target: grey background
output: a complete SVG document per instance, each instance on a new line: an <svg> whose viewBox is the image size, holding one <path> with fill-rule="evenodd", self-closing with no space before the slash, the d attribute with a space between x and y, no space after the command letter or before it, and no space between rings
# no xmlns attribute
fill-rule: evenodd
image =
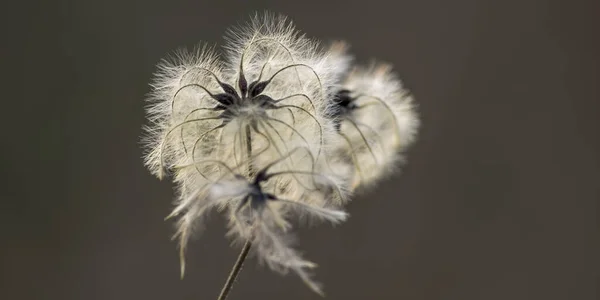
<svg viewBox="0 0 600 300"><path fill-rule="evenodd" d="M168 53L182 46L191 47L200 41L218 45L227 27L246 20L252 12L268 10L289 15L307 35L323 39L346 39L361 62L374 58L390 62L417 98L423 124L418 143L409 151L409 160L401 175L394 176L371 192L356 198L348 207L351 219L340 227L323 226L300 230L300 246L309 258L321 264L316 277L324 284L328 299L596 299L597 203L600 197L599 88L598 34L600 9L597 1L481 1L471 0L373 1L79 1L27 1L2 4L2 74L1 141L1 299L215 299L239 249L230 248L219 216L212 218L207 232L190 246L187 277L181 282L175 244L169 240L173 225L163 220L171 208L172 186L153 178L143 167L138 143L144 121L143 100L155 64ZM292 275L281 277L249 261L229 299L320 299Z"/></svg>

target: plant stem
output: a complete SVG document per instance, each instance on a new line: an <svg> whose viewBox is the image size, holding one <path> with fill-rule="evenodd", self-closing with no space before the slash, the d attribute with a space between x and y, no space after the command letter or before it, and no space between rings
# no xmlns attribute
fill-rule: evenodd
<svg viewBox="0 0 600 300"><path fill-rule="evenodd" d="M246 240L246 241L231 271L225 283L217 300L225 300L230 292L237 278L250 251L252 244L251 238ZM246 146L248 161L248 178L252 178L253 174L251 159L252 155L252 147L251 130L248 124L245 131L246 139Z"/></svg>
<svg viewBox="0 0 600 300"><path fill-rule="evenodd" d="M248 239L244 245L237 259L237 260L232 269L225 284L222 289L220 294L217 300L225 300L230 292L237 277L243 266L245 260L252 246L251 239Z"/></svg>
<svg viewBox="0 0 600 300"><path fill-rule="evenodd" d="M253 172L251 159L252 155L252 145L251 130L250 125L247 125L245 130L246 140L246 145L248 161L248 177L250 178L254 175Z"/></svg>

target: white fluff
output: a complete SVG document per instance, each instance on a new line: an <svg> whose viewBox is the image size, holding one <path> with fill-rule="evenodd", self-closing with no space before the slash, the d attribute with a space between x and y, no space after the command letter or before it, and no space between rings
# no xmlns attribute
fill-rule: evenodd
<svg viewBox="0 0 600 300"><path fill-rule="evenodd" d="M374 64L368 67L355 67L342 84L341 89L349 90L355 108L347 110L339 117L340 129L337 139L337 146L333 152L339 156L334 160L338 169L350 164L353 168L352 188L362 187L373 185L379 179L395 170L403 158L401 154L410 145L414 142L419 123L412 96L404 89L401 82L393 72L390 65L384 64Z"/></svg>
<svg viewBox="0 0 600 300"><path fill-rule="evenodd" d="M185 270L185 251L190 237L202 231L204 218L214 208L227 214L230 235L237 241L250 240L260 260L272 269L283 274L293 270L314 292L322 294L321 286L313 280L309 271L317 265L307 260L294 248L294 236L291 231L294 220L325 221L335 224L345 221L348 216L341 208L356 187L370 185L393 169L405 148L413 142L418 124L412 101L388 66L381 65L349 71L352 60L345 43L335 42L326 48L300 34L285 17L265 15L255 17L246 25L230 30L227 35L226 53L222 62L212 48L200 47L191 52L181 50L159 64L148 101L147 111L149 123L145 130L145 163L151 172L161 179L171 174L178 193L173 211L167 218L177 218L177 230L174 237L179 240L182 277ZM350 89L356 109L340 110L334 99L341 89Z"/></svg>
<svg viewBox="0 0 600 300"><path fill-rule="evenodd" d="M220 62L213 49L202 47L192 52L180 51L160 64L152 86L153 90L149 98L145 162L152 173L162 179L168 173L172 175L179 194L173 211L168 217L178 217L176 237L179 241L182 277L185 270L184 260L187 243L191 235L200 231L206 214L214 208L227 210L230 217L230 233L238 240L251 239L260 259L274 270L282 272L293 271L315 291L321 293L319 285L311 279L306 269L314 266L291 247L290 219L305 217L337 223L345 220L348 215L330 205L343 202L349 188L348 181L325 168L326 154L337 134L333 128L333 120L328 117L329 99L339 84L341 76L348 68L349 60L339 55L338 48L322 50L317 42L300 35L285 17L266 16L253 18L250 23L228 33L225 60ZM254 178L261 169L273 177L259 184L261 193L269 193L283 200L253 201L247 205L239 206L246 199L259 199ZM267 85L261 91L257 87L261 83Z"/></svg>

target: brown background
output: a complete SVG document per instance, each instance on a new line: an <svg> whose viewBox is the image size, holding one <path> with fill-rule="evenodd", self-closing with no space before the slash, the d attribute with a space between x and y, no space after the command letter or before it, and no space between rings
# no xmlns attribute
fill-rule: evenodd
<svg viewBox="0 0 600 300"><path fill-rule="evenodd" d="M267 9L289 15L304 33L322 39L346 39L361 62L374 58L391 62L419 102L423 124L418 143L409 151L409 162L402 175L394 176L372 192L356 198L348 207L352 219L335 229L325 226L300 230L301 246L307 257L321 264L316 274L331 299L596 299L597 203L600 197L599 89L599 1L483 1L479 0L327 1L89 1L73 1L43 1L2 4L2 47L1 170L1 299L215 299L238 250L229 247L220 217L213 217L207 233L191 245L187 277L181 282L175 244L169 240L173 227L162 219L171 209L172 185L154 178L143 168L138 142L144 120L143 101L155 63L170 51L202 41L222 44L221 36L228 26L247 19L251 13ZM294 276L280 277L250 261L229 299L319 299Z"/></svg>

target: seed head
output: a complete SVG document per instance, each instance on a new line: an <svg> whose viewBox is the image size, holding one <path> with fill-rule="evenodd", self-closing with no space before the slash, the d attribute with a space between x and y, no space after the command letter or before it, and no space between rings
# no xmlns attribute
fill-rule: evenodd
<svg viewBox="0 0 600 300"><path fill-rule="evenodd" d="M412 97L403 87L400 81L395 74L391 72L391 66L386 64L374 64L368 67L355 67L349 74L332 100L334 109L330 110L331 116L335 121L334 126L338 132L337 139L338 144L333 152L336 157L331 159L336 162L337 168L343 168L344 161L353 168L352 188L369 186L375 183L381 178L391 173L403 159L402 152L414 141L419 124Z"/></svg>
<svg viewBox="0 0 600 300"><path fill-rule="evenodd" d="M273 270L284 274L292 270L315 292L322 294L321 286L311 278L310 270L317 265L307 260L293 247L295 239L291 229L294 220L327 221L336 224L346 220L347 215L341 208L355 188L371 185L395 168L404 149L413 142L418 124L412 101L388 65L374 65L368 68L358 67L349 72L352 60L345 43L335 42L327 48L299 33L285 17L266 15L253 17L249 23L229 30L226 36L225 56L221 59L213 48L202 46L190 52L181 50L159 64L148 101L147 113L149 122L144 139L146 147L145 163L152 173L161 179L170 174L178 192L174 208L168 218L177 218L177 229L174 237L179 241L182 277L185 271L185 254L189 238L202 230L205 217L214 208L225 213L228 220L229 235L236 241L251 241L258 258Z"/></svg>
<svg viewBox="0 0 600 300"><path fill-rule="evenodd" d="M146 166L160 178L171 173L179 191L174 210L168 217L178 217L176 237L179 241L182 276L185 270L184 256L189 236L200 231L206 214L213 208L225 210L229 218L230 235L239 240L251 240L259 258L272 269L284 273L292 269L314 291L321 293L319 285L310 278L307 268L315 267L292 248L291 220L301 218L337 223L345 220L348 215L336 206L348 196L349 182L326 167L327 155L337 134L334 121L330 118L331 98L348 64L334 51L321 49L318 43L299 34L284 17L255 17L248 25L228 31L225 61L221 63L213 49L202 47L193 52L180 51L160 64L149 100L148 114Z"/></svg>

